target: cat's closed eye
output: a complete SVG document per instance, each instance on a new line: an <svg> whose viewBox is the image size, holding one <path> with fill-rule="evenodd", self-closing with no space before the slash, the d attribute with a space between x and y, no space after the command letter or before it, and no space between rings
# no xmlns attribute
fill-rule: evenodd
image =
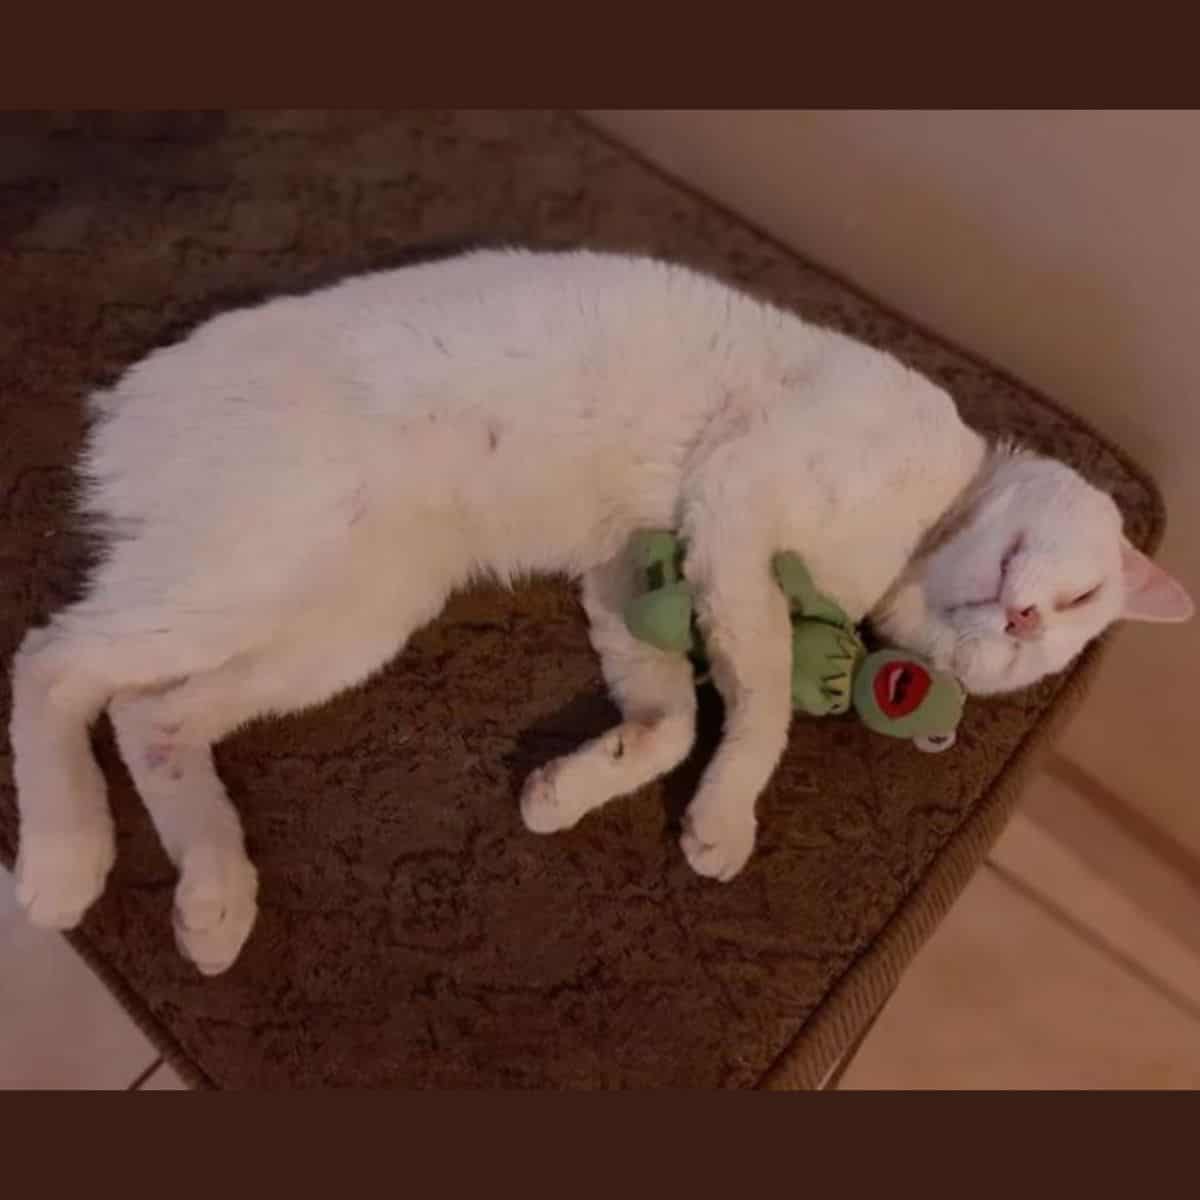
<svg viewBox="0 0 1200 1200"><path fill-rule="evenodd" d="M1024 547L1025 536L1023 532L1016 535L1002 557L1000 563L1000 576L1002 585L1010 565L1015 557Z"/></svg>
<svg viewBox="0 0 1200 1200"><path fill-rule="evenodd" d="M1055 605L1056 611L1066 611L1079 608L1094 599L1100 592L1102 585L1098 584L1085 592L1076 596L1072 599L1057 601Z"/></svg>

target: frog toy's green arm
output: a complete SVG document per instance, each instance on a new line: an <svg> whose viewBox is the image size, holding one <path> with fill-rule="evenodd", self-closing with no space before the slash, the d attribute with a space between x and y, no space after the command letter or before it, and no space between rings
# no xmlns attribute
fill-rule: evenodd
<svg viewBox="0 0 1200 1200"><path fill-rule="evenodd" d="M794 552L783 552L773 556L772 567L775 577L788 600L793 619L802 618L818 621L840 628L852 633L854 626L845 613L834 601L816 588L802 559Z"/></svg>
<svg viewBox="0 0 1200 1200"><path fill-rule="evenodd" d="M854 675L866 651L852 623L840 606L817 589L806 566L797 554L785 552L774 556L772 567L776 579L788 600L793 632L792 697L794 708L813 716L837 715L849 710Z"/></svg>

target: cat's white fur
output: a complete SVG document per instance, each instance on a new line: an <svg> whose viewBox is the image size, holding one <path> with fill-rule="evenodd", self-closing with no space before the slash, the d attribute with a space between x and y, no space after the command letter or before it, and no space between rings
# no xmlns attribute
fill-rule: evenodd
<svg viewBox="0 0 1200 1200"><path fill-rule="evenodd" d="M767 567L774 551L794 548L855 619L873 610L888 635L953 666L978 693L1022 685L1063 666L1114 618L1147 606L1166 620L1184 615L1186 594L1126 548L1115 504L1062 465L994 451L960 420L950 396L896 360L680 267L618 255L484 252L357 278L312 294L225 314L139 363L94 403L99 417L86 454L87 511L110 538L85 598L27 636L14 662L12 736L21 819L17 893L35 923L71 927L100 893L114 856L113 826L87 728L107 706L123 756L180 875L174 914L179 945L206 972L232 963L254 922L256 883L238 819L214 770L211 744L253 717L318 704L376 670L469 579L561 571L581 578L592 635L623 724L529 777L520 804L529 829L555 831L677 765L693 746L695 697L689 664L630 639L619 616L630 581L622 548L638 527L679 528L727 715L723 739L686 816L681 847L696 871L725 881L743 866L755 842L755 802L784 748L789 720L789 613ZM1045 637L1020 643L1005 632L1004 605L1044 605ZM1054 605L1098 584L1094 601L1060 613Z"/></svg>

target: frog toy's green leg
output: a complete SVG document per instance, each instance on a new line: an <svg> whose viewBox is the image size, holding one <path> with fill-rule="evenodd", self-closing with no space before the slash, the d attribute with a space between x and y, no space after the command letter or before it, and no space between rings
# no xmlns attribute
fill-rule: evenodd
<svg viewBox="0 0 1200 1200"><path fill-rule="evenodd" d="M644 531L633 536L629 552L634 578L633 593L625 604L624 614L626 625L634 637L667 652L689 654L698 650L694 628L694 599L692 590L682 574L682 545L674 535L658 531Z"/></svg>

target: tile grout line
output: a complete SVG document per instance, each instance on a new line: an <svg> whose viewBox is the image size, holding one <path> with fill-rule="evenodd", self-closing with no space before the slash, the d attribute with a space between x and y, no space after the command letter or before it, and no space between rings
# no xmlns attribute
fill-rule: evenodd
<svg viewBox="0 0 1200 1200"><path fill-rule="evenodd" d="M1094 809L1108 818L1143 850L1161 864L1176 873L1194 888L1200 889L1200 860L1188 848L1177 841L1158 824L1141 813L1074 759L1055 751L1047 755L1042 769L1046 775L1071 789Z"/></svg>
<svg viewBox="0 0 1200 1200"><path fill-rule="evenodd" d="M1164 981L1133 958L1113 945L1094 929L1011 871L995 862L989 856L983 864L1004 882L1033 903L1052 919L1122 968L1187 1016L1200 1024L1200 1005Z"/></svg>
<svg viewBox="0 0 1200 1200"><path fill-rule="evenodd" d="M1030 787L1021 804L1025 817L1080 866L1103 882L1159 930L1183 946L1194 961L1200 959L1200 871L1190 878L1185 861L1177 860L1179 844L1164 836L1146 817L1129 809L1125 801L1112 793L1098 794L1090 785L1098 782L1088 777L1075 778L1049 767L1040 774L1041 783ZM1191 989L1183 989L1200 1000L1200 994Z"/></svg>
<svg viewBox="0 0 1200 1200"><path fill-rule="evenodd" d="M160 1056L154 1059L149 1066L138 1075L128 1086L125 1090L132 1091L141 1090L144 1083L164 1064L164 1059Z"/></svg>

